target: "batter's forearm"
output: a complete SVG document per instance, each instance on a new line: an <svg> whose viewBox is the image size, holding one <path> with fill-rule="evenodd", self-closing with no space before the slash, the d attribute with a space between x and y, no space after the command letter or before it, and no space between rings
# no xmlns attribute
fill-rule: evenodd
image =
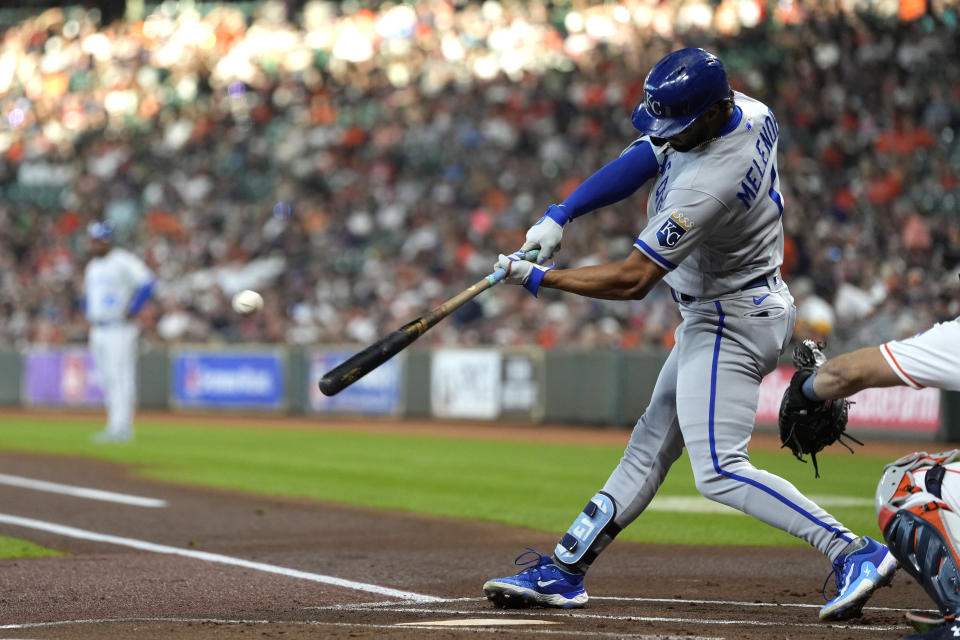
<svg viewBox="0 0 960 640"><path fill-rule="evenodd" d="M576 218L583 214L622 200L633 194L650 179L656 177L659 168L658 161L650 143L644 142L627 150L618 158L607 164L591 176L569 195L562 205L570 220Z"/></svg>
<svg viewBox="0 0 960 640"><path fill-rule="evenodd" d="M615 300L623 300L640 299L645 297L656 281L649 282L626 275L617 262L608 264L561 270L554 269L545 273L541 286L565 291L593 298Z"/></svg>

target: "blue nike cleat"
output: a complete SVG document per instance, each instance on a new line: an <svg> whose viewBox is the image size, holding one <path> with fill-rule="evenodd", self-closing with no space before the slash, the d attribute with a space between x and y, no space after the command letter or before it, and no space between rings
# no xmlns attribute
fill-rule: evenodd
<svg viewBox="0 0 960 640"><path fill-rule="evenodd" d="M486 596L494 605L500 608L553 607L562 608L582 608L589 598L582 584L585 575L567 572L555 564L552 558L543 555L530 548L515 559L515 565L528 566L516 575L489 580L484 584L483 589Z"/></svg>
<svg viewBox="0 0 960 640"><path fill-rule="evenodd" d="M890 584L898 566L897 562L886 546L864 535L860 540L864 543L860 548L838 557L833 563L833 572L836 576L836 596L819 611L819 621L838 621L859 617L865 603L876 589Z"/></svg>

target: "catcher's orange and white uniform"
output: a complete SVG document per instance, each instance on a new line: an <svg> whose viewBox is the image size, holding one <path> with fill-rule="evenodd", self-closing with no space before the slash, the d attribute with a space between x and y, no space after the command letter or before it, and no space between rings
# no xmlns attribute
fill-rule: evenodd
<svg viewBox="0 0 960 640"><path fill-rule="evenodd" d="M881 352L889 365L905 384L913 388L935 387L947 390L960 391L960 316L952 321L938 323L928 330L904 340L888 342L880 346Z"/></svg>
<svg viewBox="0 0 960 640"><path fill-rule="evenodd" d="M937 453L915 452L885 466L876 494L876 507L879 525L890 550L904 569L920 583L937 605L944 617L954 621L960 614L960 547L960 449Z"/></svg>

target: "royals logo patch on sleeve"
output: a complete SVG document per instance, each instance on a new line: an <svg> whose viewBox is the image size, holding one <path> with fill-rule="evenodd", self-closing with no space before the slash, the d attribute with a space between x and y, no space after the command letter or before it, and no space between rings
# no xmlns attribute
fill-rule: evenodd
<svg viewBox="0 0 960 640"><path fill-rule="evenodd" d="M693 221L688 218L677 209L674 209L671 213L670 217L666 220L657 232L657 236L660 246L667 248L674 248L680 241L685 233L694 226Z"/></svg>

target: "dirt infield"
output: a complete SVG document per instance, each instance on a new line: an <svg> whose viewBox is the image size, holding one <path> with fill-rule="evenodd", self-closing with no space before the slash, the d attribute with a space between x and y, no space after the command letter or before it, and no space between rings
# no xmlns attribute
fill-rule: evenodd
<svg viewBox="0 0 960 640"><path fill-rule="evenodd" d="M596 563L586 584L592 599L584 610L496 611L480 594L484 579L513 573L512 559L528 545L549 552L557 535L506 526L166 484L130 476L123 467L92 461L0 452L2 473L164 500L164 507L133 506L0 484L0 533L70 552L70 557L0 561L0 638L468 638L495 631L499 637L613 638L844 639L899 638L909 632L903 621L904 609L931 607L923 591L903 572L873 598L863 617L849 623L822 626L815 617L822 600L819 591L830 566L814 549L692 547L616 542ZM560 429L574 440L590 436L625 442L625 432ZM405 425L414 431L432 429L430 425ZM428 626L453 621L467 626ZM374 428L402 428L385 423Z"/></svg>

